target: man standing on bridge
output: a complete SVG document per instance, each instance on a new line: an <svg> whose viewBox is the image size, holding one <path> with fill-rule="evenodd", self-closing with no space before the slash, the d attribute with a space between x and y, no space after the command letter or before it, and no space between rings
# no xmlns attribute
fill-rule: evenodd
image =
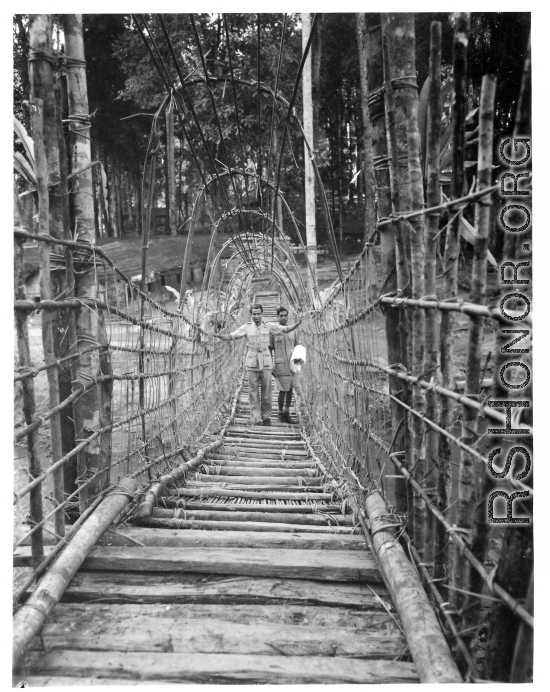
<svg viewBox="0 0 550 692"><path fill-rule="evenodd" d="M273 366L272 359L269 349L269 342L270 334L285 334L293 331L300 325L301 321L289 326L270 322L266 323L262 320L263 308L259 303L250 307L253 322L248 322L229 334L219 333L212 335L226 341L247 337L248 351L245 366L248 370L250 410L250 421L252 425L271 425L270 417L271 413L271 378Z"/></svg>
<svg viewBox="0 0 550 692"><path fill-rule="evenodd" d="M277 334L273 333L270 336L270 349L274 351L274 367L273 374L277 381L278 387L278 398L279 422L294 423L290 417L290 407L294 388L298 385L298 375L291 371L290 366L291 357L294 349L300 342L297 333L290 334L286 333ZM288 309L282 306L277 309L278 324L283 327L287 325L288 317ZM277 323L266 323L270 325Z"/></svg>

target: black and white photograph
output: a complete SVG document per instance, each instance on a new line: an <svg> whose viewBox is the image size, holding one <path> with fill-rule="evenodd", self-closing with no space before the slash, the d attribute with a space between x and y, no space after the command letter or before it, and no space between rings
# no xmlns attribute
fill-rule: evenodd
<svg viewBox="0 0 550 692"><path fill-rule="evenodd" d="M328 12L286 12L250 4L248 11L186 13L172 2L170 12L136 13L85 4L81 14L13 14L12 198L14 243L5 243L6 277L13 275L13 494L3 494L6 527L12 527L11 687L61 687L139 685L287 685L540 683L544 656L534 657L533 249L538 248L538 274L544 279L543 238L533 238L533 156L543 136L533 140L531 28L542 19L526 11L374 11L375 5L323 6ZM544 571L538 566L537 604L545 589ZM539 90L547 62L538 47ZM544 386L537 386L538 404L544 411Z"/></svg>

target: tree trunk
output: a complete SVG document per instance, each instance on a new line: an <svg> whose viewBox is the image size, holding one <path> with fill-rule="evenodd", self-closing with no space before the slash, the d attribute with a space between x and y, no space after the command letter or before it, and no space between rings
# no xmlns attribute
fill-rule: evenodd
<svg viewBox="0 0 550 692"><path fill-rule="evenodd" d="M304 142L305 193L306 241L308 258L311 270L308 274L308 287L311 297L317 294L317 248L315 206L315 183L313 167L307 147ZM303 70L303 96L304 128L305 138L314 149L314 127L313 118L311 53L309 54ZM302 13L302 50L305 51L311 29L311 17L309 13Z"/></svg>
<svg viewBox="0 0 550 692"><path fill-rule="evenodd" d="M63 15L66 53L71 59L67 65L67 72L69 103L69 117L72 126L71 165L73 173L90 165L90 149L88 103L83 41L82 15ZM78 455L79 484L83 482L86 476L99 473L98 477L80 493L80 510L85 511L88 496L94 496L106 487L109 481L111 433L103 433L98 444L90 445ZM95 388L78 400L74 407L76 439L84 439L94 430L111 424L111 396L112 384ZM91 172L89 168L73 178L73 202L75 222L80 240L93 245L95 240ZM77 316L77 330L80 343L102 343L107 345L102 312L81 307ZM93 351L80 356L78 363L75 390L84 385L88 378L111 372L109 355ZM100 288L95 282L95 272L88 266L79 268L75 290L77 297L100 298Z"/></svg>

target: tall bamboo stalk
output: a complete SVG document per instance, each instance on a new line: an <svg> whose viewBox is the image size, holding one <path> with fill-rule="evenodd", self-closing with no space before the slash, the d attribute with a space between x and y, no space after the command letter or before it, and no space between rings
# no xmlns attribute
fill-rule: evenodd
<svg viewBox="0 0 550 692"><path fill-rule="evenodd" d="M19 368L32 368L28 330L27 313L22 311L15 311L15 321L18 351ZM17 301L26 299L23 245L23 241L14 240L14 296ZM36 407L33 377L22 379L21 384L23 403L23 414L27 425L31 424L35 418ZM40 456L38 446L38 430L33 430L27 436L28 458L28 466L30 478L35 478L41 474ZM43 519L41 485L31 490L29 499L30 511L30 519L33 524L39 524ZM33 567L37 567L44 555L43 544L43 532L40 528L31 535L31 546ZM19 200L14 180L14 225L22 228L22 217Z"/></svg>
<svg viewBox="0 0 550 692"><path fill-rule="evenodd" d="M431 27L430 62L430 77L427 146L427 208L435 207L441 201L439 175L441 123L441 22L432 22ZM438 508L443 512L448 504L447 486L444 482L440 488L440 479L449 478L449 472L441 468L441 462L438 458L438 433L428 426L425 432L425 444L426 466L429 484L433 483L436 488ZM426 215L425 228L425 291L427 297L437 298L436 287L436 271L437 237L440 212L433 212ZM439 577L442 565L446 563L446 546L448 538L443 528L438 526L434 537L434 517L427 507L425 517L425 546L424 561L429 562L434 561L434 574ZM437 310L426 310L425 322L424 372L428 379L436 378L438 373L438 340L439 315ZM426 394L426 417L436 422L438 405L436 392L429 390Z"/></svg>
<svg viewBox="0 0 550 692"><path fill-rule="evenodd" d="M166 207L167 219L167 225L171 236L177 235L176 214L176 191L175 168L174 145L174 112L170 105L165 112L166 160L166 175L167 203Z"/></svg>
<svg viewBox="0 0 550 692"><path fill-rule="evenodd" d="M479 117L479 135L477 177L477 191L490 187L492 182L494 105L496 89L496 78L492 75L485 75L482 81ZM489 232L491 202L489 200L482 203L478 202L475 209L475 225L477 229L477 235L474 242L474 254L472 263L470 301L477 304L484 304L486 297L487 269L487 252ZM457 522L458 526L469 530L472 526L478 497L475 459L466 450L461 450L458 484L458 499ZM484 320L473 315L470 319L466 373L466 395L476 400L480 394L481 365L484 328ZM468 445L474 447L478 440L478 414L473 408L463 407L462 418L462 440ZM467 589L469 575L469 565L456 554L453 574L455 587L462 589ZM480 609L476 605L477 598L472 605L470 616L466 618L472 626L471 616L477 618ZM463 601L462 594L457 593L457 604L462 607Z"/></svg>
<svg viewBox="0 0 550 692"><path fill-rule="evenodd" d="M63 16L67 70L70 127L72 135L71 142L71 167L73 172L84 170L72 180L74 223L79 239L93 245L95 241L95 231L91 169L87 168L91 162L90 149L88 102L83 38L82 15L68 14ZM86 438L95 427L107 428L111 421L111 396L112 382L104 386L97 387L82 397L74 407L75 436L77 440ZM84 481L87 474L104 471L90 487L84 490L80 497L80 508L83 512L87 505L87 494L95 495L106 486L110 462L111 434L107 432L101 435L98 445L90 445L79 453L77 465L79 481ZM87 344L106 343L103 314L83 307L77 313L77 337L79 342ZM110 373L110 360L108 355L92 351L81 356L78 365L79 378L84 385L87 377ZM93 263L79 268L76 278L75 293L77 297L99 298L99 292ZM81 385L77 380L74 384L74 389L80 389Z"/></svg>
<svg viewBox="0 0 550 692"><path fill-rule="evenodd" d="M469 29L469 13L458 13L453 44L454 103L452 112L453 126L453 148L451 190L451 198L456 199L462 195L464 180L464 128L467 104L467 83L466 76ZM460 247L459 236L459 221L457 217L449 225L447 231L444 261L444 293L447 300L456 300L458 292L458 260ZM440 352L442 385L448 388L453 388L454 314L444 312L441 319L440 340ZM439 445L440 475L439 481L440 497L444 494L450 499L451 474L451 457L452 451L450 441L442 435ZM444 397L441 402L439 426L451 432L453 426L454 404L448 399ZM439 565L443 572L443 565Z"/></svg>
<svg viewBox="0 0 550 692"><path fill-rule="evenodd" d="M366 26L365 13L356 13L356 20L360 70L363 136L363 175L365 195L365 210L363 239L365 243L374 231L376 222L376 206L374 165L372 151L372 131L368 105L369 96L367 78L367 48L368 34Z"/></svg>
<svg viewBox="0 0 550 692"><path fill-rule="evenodd" d="M379 14L368 25L369 39L366 43L367 51L367 82L370 95L369 100L369 118L371 123L373 160L377 162L374 169L377 192L378 214L382 217L389 217L391 212L390 180L387 159L388 155L383 90L384 79L383 72L382 33ZM395 259L395 242L393 225L379 226L381 264L384 280L383 293L394 293L397 287ZM388 359L389 363L399 363L401 359L399 336L399 311L391 308L386 311L386 335ZM390 403L392 420L393 440L393 451L402 451L405 447L404 441L403 410L393 398ZM396 479L394 489L396 508L399 513L405 513L407 509L406 487L404 480ZM398 399L402 397L402 385L398 378L389 375L390 394Z"/></svg>
<svg viewBox="0 0 550 692"><path fill-rule="evenodd" d="M422 209L424 201L424 194L422 176L422 166L420 158L420 137L417 118L417 107L413 106L409 112L408 129L409 169L411 185L412 209ZM411 222L411 287L413 300L425 297L425 277L424 216L416 216ZM412 437L414 461L414 478L423 486L433 483L432 478L427 478L427 469L425 451L423 442L424 426L421 419L415 416L412 421ZM412 315L411 364L412 372L417 373L424 371L425 311L417 308ZM418 494L414 494L414 539L417 550L424 556L425 542L425 506L423 500ZM417 387L413 387L411 393L412 407L423 416L425 412L425 392Z"/></svg>
<svg viewBox="0 0 550 692"><path fill-rule="evenodd" d="M312 296L316 294L317 276L317 244L315 210L315 181L313 167L307 145L304 141L305 197L306 237L308 258L311 270L308 274L308 288ZM303 106L305 139L314 150L314 134L312 90L312 58L310 53L305 62L303 73ZM311 14L302 12L302 50L305 52L311 30Z"/></svg>
<svg viewBox="0 0 550 692"><path fill-rule="evenodd" d="M410 199L410 183L407 172L406 178L400 175L397 124L397 112L392 81L393 74L392 65L393 59L399 66L403 56L394 56L405 48L398 41L393 55L390 51L390 35L396 36L395 25L397 21L394 15L382 14L382 43L385 91L385 111L389 160L390 183L393 214L401 211L401 198ZM401 296L410 297L411 292L409 261L407 254L407 243L403 221L398 220L394 223L397 284L397 293ZM407 309L400 309L399 316L400 356L398 361L407 371L410 367L410 321ZM412 435L407 417L403 416L405 464L408 469L412 469L414 464ZM407 523L410 533L414 535L413 495L411 486L407 484ZM403 386L402 399L406 404L411 405L411 392L409 384ZM401 101L399 112L399 125L402 126L405 115L403 100Z"/></svg>

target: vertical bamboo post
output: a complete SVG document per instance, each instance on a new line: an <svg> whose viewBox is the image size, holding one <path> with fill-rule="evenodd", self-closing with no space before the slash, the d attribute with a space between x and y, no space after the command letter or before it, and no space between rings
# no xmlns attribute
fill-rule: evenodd
<svg viewBox="0 0 550 692"><path fill-rule="evenodd" d="M371 122L373 159L376 163L374 170L377 189L378 213L380 217L389 217L391 210L389 167L387 163L388 155L384 107L383 88L384 79L383 74L382 35L379 14L373 21L379 20L377 24L368 26L369 38L366 44L368 61L367 80L369 91L369 117ZM394 229L392 225L384 225L379 228L381 261L384 280L382 291L386 293L393 293L397 286L395 259L395 248ZM390 307L385 314L388 361L393 364L401 361L399 337L399 310ZM391 400L392 428L394 437L393 451L404 451L404 412L397 401ZM404 514L407 510L406 487L404 480L396 479L394 489L397 511ZM389 392L398 399L402 397L402 382L394 376L389 376Z"/></svg>
<svg viewBox="0 0 550 692"><path fill-rule="evenodd" d="M171 103L165 113L166 158L166 183L167 193L166 197L167 201L167 225L171 236L177 235L176 210L176 190L175 169L174 146L174 113Z"/></svg>
<svg viewBox="0 0 550 692"><path fill-rule="evenodd" d="M15 321L18 350L19 368L32 368L28 331L27 312L23 311L15 311ZM14 296L16 300L26 300L23 243L15 240L14 245ZM21 380L21 385L23 400L23 413L27 426L33 422L36 410L34 387L34 380L31 376ZM28 468L30 477L35 478L41 474L40 458L37 441L39 431L35 430L28 434L27 438L28 454ZM30 519L33 524L41 523L43 517L42 506L42 486L38 485L30 491L29 503L30 507ZM36 568L42 560L44 555L43 544L43 531L40 527L31 536L31 546L33 567ZM22 219L19 200L14 180L14 225L22 228Z"/></svg>
<svg viewBox="0 0 550 692"><path fill-rule="evenodd" d="M533 681L533 650L534 646L533 629L523 622L520 625L516 641L510 678L510 682L515 683L524 683ZM526 601L526 608L532 615L534 611L534 573L532 571Z"/></svg>
<svg viewBox="0 0 550 692"><path fill-rule="evenodd" d="M432 22L431 27L430 62L430 75L427 146L427 208L438 206L440 200L439 163L440 159L441 103L441 22ZM428 476L436 487L437 505L442 512L448 506L447 484L440 481L451 476L449 470L443 469L438 461L438 433L430 427L426 425L425 438L426 465ZM437 238L440 212L432 212L426 216L425 227L425 292L427 297L437 299L436 286L436 272ZM434 516L426 507L425 516L425 546L424 561L429 562L434 561L434 575L440 576L440 565L446 562L445 554L448 537L442 526L438 527L434 538ZM437 310L427 310L425 317L425 334L424 371L427 379L436 378L438 373L438 322L439 316ZM431 420L437 420L437 395L432 391L426 391L426 417Z"/></svg>
<svg viewBox="0 0 550 692"><path fill-rule="evenodd" d="M93 245L95 241L95 229L93 204L90 148L88 102L83 38L82 15L66 14L63 19L69 104L69 120L71 124L71 167L73 172L82 171L72 180L73 206L75 229L80 240ZM111 384L103 387L96 387L76 402L74 408L75 433L76 439L83 439L95 428L108 426L111 421ZM78 482L83 483L87 474L105 471L86 489L79 496L81 512L86 509L88 493L93 496L102 490L108 482L108 473L110 465L111 433L102 433L98 443L89 446L79 453L77 462ZM101 310L96 313L87 308L81 308L77 315L77 346L83 343L87 345L104 342L104 319ZM79 379L83 382L86 378L109 373L109 356L93 350L80 357L78 364ZM75 293L77 297L98 298L100 287L96 284L95 261L92 255L91 262L79 268L76 278ZM74 384L75 389L80 389L80 383L77 379Z"/></svg>
<svg viewBox="0 0 550 692"><path fill-rule="evenodd" d="M453 44L453 67L455 99L452 112L453 124L453 163L451 185L451 199L462 196L464 177L464 127L467 104L467 84L466 75L469 28L469 13L458 13ZM445 299L456 299L458 291L458 259L460 246L458 217L454 217L447 230L444 261L444 283ZM453 389L453 361L454 313L450 311L442 313L440 335L440 350L442 386ZM441 435L439 445L440 473L440 487L445 483L450 492L451 445L449 439ZM442 397L439 424L443 429L451 431L453 427L454 404L448 397ZM448 470L449 477L445 479L445 470Z"/></svg>
<svg viewBox="0 0 550 692"><path fill-rule="evenodd" d="M485 75L482 81L479 117L479 135L477 177L477 192L490 187L492 183L494 106L496 89L496 78L492 75ZM474 242L474 251L471 274L472 278L470 302L484 305L486 297L487 269L487 252L490 220L491 200L481 200L476 203L475 212L475 225L477 229L477 235ZM478 499L475 459L466 450L461 450L458 483L458 501L457 524L460 528L471 529ZM480 393L481 363L481 353L484 331L484 320L477 316L470 316L466 376L466 396L477 400ZM462 413L462 440L469 446L475 446L478 439L478 411L464 405ZM460 555L456 554L453 572L455 587L467 590L470 569L468 563L462 559ZM474 603L470 603L471 609L466 618L471 626L473 616L476 620L479 613L476 597ZM457 597L457 605L462 606L464 600L458 592Z"/></svg>
<svg viewBox="0 0 550 692"><path fill-rule="evenodd" d="M368 37L365 14L357 12L356 17L360 70L363 135L363 173L365 197L365 209L363 241L366 242L375 229L376 219L376 206L374 164L372 150L372 129L369 114L368 100L369 96L367 78L367 49L366 44Z"/></svg>
<svg viewBox="0 0 550 692"><path fill-rule="evenodd" d="M392 209L395 214L401 211L401 198L405 188L410 187L409 181L402 180L399 169L399 153L396 123L396 108L392 83L392 57L390 53L390 42L388 37L391 29L389 16L382 13L382 41L385 93L385 110L388 147ZM398 220L394 222L397 284L397 295L411 297L409 264L407 254L407 246L403 221ZM405 307L399 309L400 358L398 362L408 371L410 367L409 350L410 340L409 315ZM412 437L407 415L403 414L405 465L411 471L414 464ZM408 526L410 533L414 535L413 497L412 488L407 484L407 504ZM406 404L411 405L411 390L410 385L401 382L402 392L401 397Z"/></svg>
<svg viewBox="0 0 550 692"><path fill-rule="evenodd" d="M43 116L41 99L33 99L32 127L35 157L35 170L37 181L37 185L39 213L39 234L44 235L49 235L50 227L49 208L48 175L43 136L42 120ZM42 241L39 245L39 283L41 300L48 300L52 299L50 280L50 244ZM54 349L53 324L53 312L47 310L42 312L42 338L44 361L48 365L56 361ZM52 453L52 457L54 461L62 457L61 431L59 414L55 414L50 419L50 430ZM59 403L58 369L50 366L47 371L49 402L50 408L55 408ZM64 501L63 471L60 467L53 474L54 487L53 494L56 503L60 504ZM64 536L64 516L61 511L55 514L55 531L59 538Z"/></svg>
<svg viewBox="0 0 550 692"><path fill-rule="evenodd" d="M29 33L31 52L29 58L31 97L41 99L43 103L42 118L42 146L44 151L47 201L49 223L46 232L55 238L64 238L64 214L66 201L60 186L61 166L58 135L58 122L54 82L52 38L53 15L29 15ZM43 314L42 325L45 361L49 362L67 356L70 350L69 341L66 337L67 309ZM66 293L67 288L66 272L60 267L49 268L49 251L63 256L65 248L41 243L45 247L41 257L47 265L42 266L41 283L42 299ZM74 430L71 420L71 411L67 410L50 420L53 462L74 446ZM71 394L71 379L68 368L49 368L47 375L49 386L50 403L53 407ZM59 505L64 500L64 471L60 469L54 473L54 499ZM60 512L56 517L56 531L61 537L64 533L64 517Z"/></svg>
<svg viewBox="0 0 550 692"><path fill-rule="evenodd" d="M312 271L308 273L308 287L312 296L316 293L315 287L317 283L317 245L315 211L315 181L313 167L306 142L304 142L305 195L306 237L308 259ZM312 94L312 59L310 51L305 62L303 73L303 105L305 138L312 148L312 152L314 148L313 107ZM302 50L305 52L311 30L311 14L302 12Z"/></svg>
<svg viewBox="0 0 550 692"><path fill-rule="evenodd" d="M413 107L409 112L408 123L408 134L409 170L411 185L412 208L418 210L423 208L424 194L420 156L420 136L417 119L417 108ZM416 216L411 219L411 287L413 300L425 297L425 273L424 216ZM414 415L412 422L412 435L414 472L413 476L421 486L433 483L432 479L427 477L427 469L424 444L423 445L424 425L421 419ZM424 369L425 310L415 309L412 315L411 364L412 373L422 373ZM421 496L414 494L414 540L417 550L424 556L425 544L425 505ZM413 408L423 416L425 412L425 397L424 390L418 387L412 387L411 396Z"/></svg>

